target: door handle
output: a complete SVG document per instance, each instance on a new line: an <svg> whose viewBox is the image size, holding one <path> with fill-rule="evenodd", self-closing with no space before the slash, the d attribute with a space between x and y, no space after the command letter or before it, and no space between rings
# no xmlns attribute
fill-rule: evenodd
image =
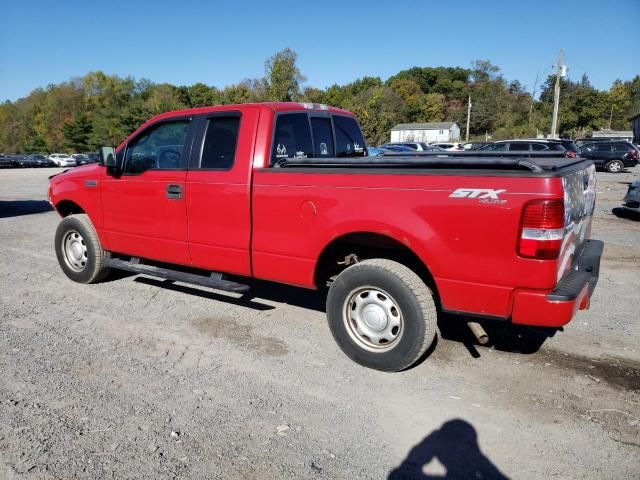
<svg viewBox="0 0 640 480"><path fill-rule="evenodd" d="M181 185L177 184L168 184L166 187L166 198L171 199L181 199L183 196L183 190Z"/></svg>

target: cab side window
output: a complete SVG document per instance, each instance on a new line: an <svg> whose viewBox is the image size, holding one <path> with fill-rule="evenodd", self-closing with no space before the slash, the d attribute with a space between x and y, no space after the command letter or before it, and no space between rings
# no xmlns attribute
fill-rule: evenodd
<svg viewBox="0 0 640 480"><path fill-rule="evenodd" d="M290 158L309 158L313 157L313 145L309 121L307 113L291 113L289 114L282 114L277 117L271 156L271 165L275 165L278 161Z"/></svg>
<svg viewBox="0 0 640 480"><path fill-rule="evenodd" d="M179 169L189 127L189 120L166 122L150 127L128 145L125 156L124 174L140 174L147 170L157 169L172 170Z"/></svg>
<svg viewBox="0 0 640 480"><path fill-rule="evenodd" d="M233 166L236 150L240 121L240 116L232 117L216 117L208 119L202 150L200 164L200 169L213 169L228 170Z"/></svg>
<svg viewBox="0 0 640 480"><path fill-rule="evenodd" d="M338 115L333 115L333 121L335 130L336 146L336 157L361 157L365 155L365 143L358 125L354 118Z"/></svg>
<svg viewBox="0 0 640 480"><path fill-rule="evenodd" d="M529 151L529 143L515 142L509 144L509 150L512 151Z"/></svg>

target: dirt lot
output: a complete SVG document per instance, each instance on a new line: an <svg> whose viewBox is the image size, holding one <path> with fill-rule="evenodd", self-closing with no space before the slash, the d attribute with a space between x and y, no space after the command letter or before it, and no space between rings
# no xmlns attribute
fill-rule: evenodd
<svg viewBox="0 0 640 480"><path fill-rule="evenodd" d="M250 298L123 274L103 284L87 286L70 282L58 267L51 242L59 218L46 203L47 170L0 170L0 478L346 478L425 478L424 473L449 478L640 478L640 272L640 222L613 214L636 170L618 175L599 173L598 200L593 236L607 242L599 284L590 308L558 333L485 324L494 341L490 347L473 346L467 330L453 327L453 318L440 321L443 335L431 356L416 368L394 375L359 368L338 350L325 322L322 297L303 290L257 283Z"/></svg>

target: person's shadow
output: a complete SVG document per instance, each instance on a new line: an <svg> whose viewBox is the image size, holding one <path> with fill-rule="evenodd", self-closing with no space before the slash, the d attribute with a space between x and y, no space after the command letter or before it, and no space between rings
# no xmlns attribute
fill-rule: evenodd
<svg viewBox="0 0 640 480"><path fill-rule="evenodd" d="M477 439L477 434L472 424L460 419L454 419L443 424L440 429L431 433L412 449L402 463L389 473L388 480L401 480L470 479L477 480L498 479L503 480L508 479L480 450ZM423 468L435 459L440 462L441 466L447 471L443 474L425 474Z"/></svg>

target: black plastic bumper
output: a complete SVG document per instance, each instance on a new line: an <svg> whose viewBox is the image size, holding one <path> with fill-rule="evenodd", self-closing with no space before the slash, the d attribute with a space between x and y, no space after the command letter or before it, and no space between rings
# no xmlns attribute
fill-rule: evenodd
<svg viewBox="0 0 640 480"><path fill-rule="evenodd" d="M585 285L589 284L589 296L591 296L597 283L599 275L600 260L603 252L604 242L597 240L588 240L574 264L574 269L562 278L553 291L547 294L547 299L551 301L568 301L575 300L583 290Z"/></svg>

